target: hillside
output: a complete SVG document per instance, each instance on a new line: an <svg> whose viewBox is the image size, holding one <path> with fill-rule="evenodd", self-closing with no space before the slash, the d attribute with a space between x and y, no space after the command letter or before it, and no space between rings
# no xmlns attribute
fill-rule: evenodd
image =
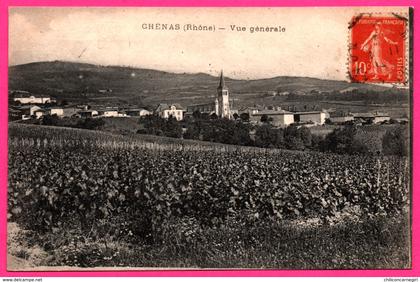
<svg viewBox="0 0 420 282"><path fill-rule="evenodd" d="M91 64L54 61L52 62L40 62L14 66L9 67L9 89L16 90L25 90L35 93L49 94L59 99L74 100L88 102L98 101L96 102L128 103L148 105L164 102L178 102L185 105L213 101L219 78L201 73L192 74L186 73L178 74L155 70L138 68L113 66L100 66ZM382 92L388 88L375 85L349 83L345 81L338 81L301 77L275 77L266 79L250 80L241 80L226 78L226 83L231 91L231 97L240 104L248 104L263 103L268 98L273 101L271 92L275 91L282 92L297 92L311 96L310 92L330 92L352 89L357 89L361 91L378 91ZM113 92L99 93L99 89L111 89ZM278 96L277 100L281 101L285 99Z"/></svg>

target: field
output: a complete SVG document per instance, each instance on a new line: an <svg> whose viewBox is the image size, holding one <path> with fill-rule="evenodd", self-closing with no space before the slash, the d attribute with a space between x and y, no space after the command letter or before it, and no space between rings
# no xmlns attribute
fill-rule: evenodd
<svg viewBox="0 0 420 282"><path fill-rule="evenodd" d="M17 124L10 124L9 129L9 254L31 261L31 266L118 267L165 267L322 269L345 268L410 268L409 177L409 159L392 156L353 156L232 146L174 139L132 135L126 136L102 132Z"/></svg>

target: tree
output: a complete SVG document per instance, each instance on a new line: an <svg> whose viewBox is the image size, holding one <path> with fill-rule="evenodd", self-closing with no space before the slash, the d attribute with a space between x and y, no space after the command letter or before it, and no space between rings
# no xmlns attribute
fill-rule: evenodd
<svg viewBox="0 0 420 282"><path fill-rule="evenodd" d="M186 139L194 139L198 140L200 137L200 127L194 122L189 124L186 131L183 136Z"/></svg>
<svg viewBox="0 0 420 282"><path fill-rule="evenodd" d="M306 148L310 148L312 144L312 135L309 129L305 127L301 127L299 128L296 126L291 125L287 127L284 133L284 136L286 148L293 150L304 150L306 146Z"/></svg>
<svg viewBox="0 0 420 282"><path fill-rule="evenodd" d="M179 122L173 117L171 115L165 123L164 131L164 135L168 137L179 138L183 137L182 136L182 128Z"/></svg>
<svg viewBox="0 0 420 282"><path fill-rule="evenodd" d="M203 118L202 117L202 115L200 111L196 110L193 112L193 117L195 120Z"/></svg>
<svg viewBox="0 0 420 282"><path fill-rule="evenodd" d="M249 113L244 113L240 114L240 119L244 122L249 122L250 118L250 117Z"/></svg>
<svg viewBox="0 0 420 282"><path fill-rule="evenodd" d="M308 128L303 126L304 127L300 127L297 132L298 134L298 138L299 136L302 141L304 146L310 148L312 144L312 135L309 129Z"/></svg>
<svg viewBox="0 0 420 282"><path fill-rule="evenodd" d="M315 150L319 150L322 151L323 149L323 143L324 139L323 137L319 135L314 134L313 133L312 138L311 148Z"/></svg>
<svg viewBox="0 0 420 282"><path fill-rule="evenodd" d="M160 134L164 131L165 127L165 120L157 115L149 115L142 117L139 121L144 127L144 131L148 134L156 135Z"/></svg>
<svg viewBox="0 0 420 282"><path fill-rule="evenodd" d="M42 124L45 125L54 126L58 125L59 121L59 117L56 115L44 115L42 118Z"/></svg>
<svg viewBox="0 0 420 282"><path fill-rule="evenodd" d="M259 147L263 147L266 148L271 147L280 148L284 147L284 134L282 129L275 129L271 127L272 126L266 124L258 127L255 134L255 145Z"/></svg>
<svg viewBox="0 0 420 282"><path fill-rule="evenodd" d="M409 152L409 144L408 131L407 127L399 126L394 129L387 130L383 137L382 142L382 150L384 154L388 155L392 155L407 156Z"/></svg>
<svg viewBox="0 0 420 282"><path fill-rule="evenodd" d="M234 123L233 131L231 135L231 144L242 145L252 145L252 141L250 137L249 131L250 131L249 125L245 124L241 122L238 122Z"/></svg>
<svg viewBox="0 0 420 282"><path fill-rule="evenodd" d="M325 149L337 153L357 154L364 153L370 152L368 146L356 138L357 130L357 126L351 125L353 126L346 126L343 128L337 128L332 132L327 135L325 139Z"/></svg>
<svg viewBox="0 0 420 282"><path fill-rule="evenodd" d="M264 113L261 117L260 121L263 123L268 123L269 121L269 119L267 115L265 114Z"/></svg>
<svg viewBox="0 0 420 282"><path fill-rule="evenodd" d="M75 127L80 128L92 130L95 130L105 125L105 121L103 119L85 118L87 119L83 119L79 120Z"/></svg>

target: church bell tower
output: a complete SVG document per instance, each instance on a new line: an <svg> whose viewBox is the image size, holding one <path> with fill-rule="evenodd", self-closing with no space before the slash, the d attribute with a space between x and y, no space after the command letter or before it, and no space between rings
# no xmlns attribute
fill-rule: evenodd
<svg viewBox="0 0 420 282"><path fill-rule="evenodd" d="M231 116L230 112L229 99L229 91L225 84L224 76L223 75L223 71L221 71L220 79L218 88L217 89L217 97L215 103L215 111L218 116L222 118L230 118Z"/></svg>

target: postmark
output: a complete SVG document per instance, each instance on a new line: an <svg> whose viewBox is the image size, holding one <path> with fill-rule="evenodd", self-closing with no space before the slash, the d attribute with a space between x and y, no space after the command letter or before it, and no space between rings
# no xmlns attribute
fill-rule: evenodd
<svg viewBox="0 0 420 282"><path fill-rule="evenodd" d="M407 65L406 61L407 38L407 18L395 15L360 15L353 18L350 24L350 51L349 68L350 78L353 82L376 83L382 83L405 84L407 80Z"/></svg>

